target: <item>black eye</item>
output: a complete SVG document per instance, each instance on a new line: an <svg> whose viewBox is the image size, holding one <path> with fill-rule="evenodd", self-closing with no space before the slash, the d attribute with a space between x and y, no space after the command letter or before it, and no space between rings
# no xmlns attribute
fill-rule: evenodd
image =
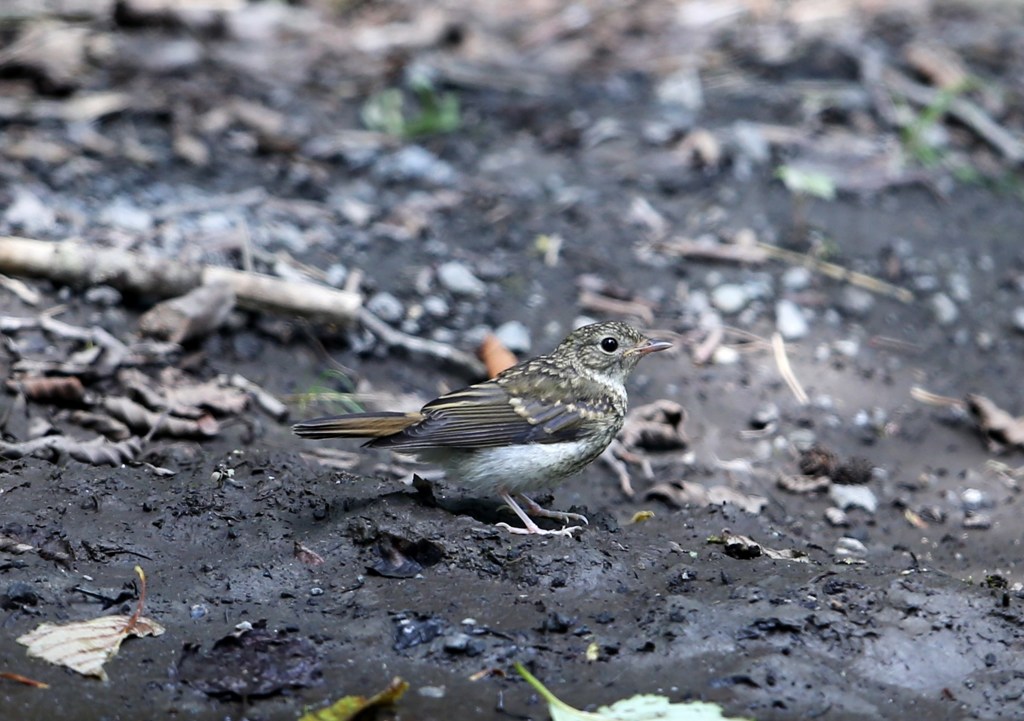
<svg viewBox="0 0 1024 721"><path fill-rule="evenodd" d="M607 353L613 353L619 348L619 342L613 337L606 337L601 340L600 345L602 350Z"/></svg>

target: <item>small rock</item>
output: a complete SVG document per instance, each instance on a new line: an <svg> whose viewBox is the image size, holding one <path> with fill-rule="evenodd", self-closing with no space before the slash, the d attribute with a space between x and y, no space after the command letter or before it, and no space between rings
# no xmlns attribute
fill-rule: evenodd
<svg viewBox="0 0 1024 721"><path fill-rule="evenodd" d="M854 358L859 354L860 342L856 339L850 338L852 339L841 339L834 342L833 345L834 350L839 354L849 358Z"/></svg>
<svg viewBox="0 0 1024 721"><path fill-rule="evenodd" d="M437 318L442 318L447 317L450 312L450 307L447 301L441 296L431 295L424 298L422 304L423 308L427 315Z"/></svg>
<svg viewBox="0 0 1024 721"><path fill-rule="evenodd" d="M787 299L782 299L776 303L776 327L785 340L795 340L805 337L809 331L809 325L802 309L795 303Z"/></svg>
<svg viewBox="0 0 1024 721"><path fill-rule="evenodd" d="M444 698L446 694L446 688L443 686L422 686L417 689L418 696L419 695L426 698L439 699Z"/></svg>
<svg viewBox="0 0 1024 721"><path fill-rule="evenodd" d="M514 353L518 354L527 353L531 347L531 343L530 332L526 325L519 321L510 321L501 325L495 330L495 334L504 346Z"/></svg>
<svg viewBox="0 0 1024 721"><path fill-rule="evenodd" d="M779 418L779 411L778 406L773 403L769 403L755 410L750 421L750 427L754 430L762 430L776 424Z"/></svg>
<svg viewBox="0 0 1024 721"><path fill-rule="evenodd" d="M99 219L101 223L130 231L142 233L150 231L154 224L153 218L150 213L123 200L117 200L106 207L100 214Z"/></svg>
<svg viewBox="0 0 1024 721"><path fill-rule="evenodd" d="M844 527L849 525L849 521L846 513L841 509L834 507L830 507L825 510L825 517L827 522L834 527Z"/></svg>
<svg viewBox="0 0 1024 721"><path fill-rule="evenodd" d="M712 303L717 309L726 314L733 314L738 312L746 306L750 299L749 293L746 287L741 285L728 283L715 287L711 292L711 299Z"/></svg>
<svg viewBox="0 0 1024 721"><path fill-rule="evenodd" d="M814 431L808 428L796 428L787 435L791 446L799 451L807 450L814 446L817 441L817 437Z"/></svg>
<svg viewBox="0 0 1024 721"><path fill-rule="evenodd" d="M996 504L981 490L974 488L966 488L961 492L960 497L962 507L969 513L984 508L991 508Z"/></svg>
<svg viewBox="0 0 1024 721"><path fill-rule="evenodd" d="M389 323L395 323L403 318L405 311L404 307L400 300L392 294L387 292L378 292L371 297L367 302L366 306L369 311L383 320Z"/></svg>
<svg viewBox="0 0 1024 721"><path fill-rule="evenodd" d="M784 288L791 291L799 291L804 290L810 285L812 277L811 271L805 267L801 266L794 266L787 269L782 275L781 281Z"/></svg>
<svg viewBox="0 0 1024 721"><path fill-rule="evenodd" d="M829 495L834 504L840 509L844 511L850 508L862 508L873 515L877 509L877 498L871 489L862 485L852 486L833 483L829 488Z"/></svg>
<svg viewBox="0 0 1024 721"><path fill-rule="evenodd" d="M479 298L484 296L486 292L486 285L463 263L456 261L451 261L443 264L438 268L437 277L442 286L454 294Z"/></svg>
<svg viewBox="0 0 1024 721"><path fill-rule="evenodd" d="M336 263L329 266L325 273L325 279L328 285L338 288L343 286L348 276L349 270L344 264Z"/></svg>
<svg viewBox="0 0 1024 721"><path fill-rule="evenodd" d="M1018 331L1024 333L1024 306L1020 306L1013 309L1012 318L1013 327Z"/></svg>
<svg viewBox="0 0 1024 721"><path fill-rule="evenodd" d="M941 326L948 326L954 323L958 319L959 311L955 303L947 294L939 292L933 295L930 300L930 305L935 316L937 323Z"/></svg>
<svg viewBox="0 0 1024 721"><path fill-rule="evenodd" d="M14 198L4 213L4 221L29 236L41 236L47 234L56 225L56 216L53 210L47 205L35 194L21 187L14 187Z"/></svg>
<svg viewBox="0 0 1024 721"><path fill-rule="evenodd" d="M421 181L440 186L448 186L454 184L458 174L452 166L421 146L410 145L380 159L374 166L373 174L384 181L397 182Z"/></svg>
<svg viewBox="0 0 1024 721"><path fill-rule="evenodd" d="M953 300L963 303L970 301L971 297L971 292L970 283L966 275L959 273L953 273L948 276L947 281L950 294Z"/></svg>
<svg viewBox="0 0 1024 721"><path fill-rule="evenodd" d="M967 529L984 530L991 528L993 521L989 514L973 512L966 515L962 523L963 527Z"/></svg>
<svg viewBox="0 0 1024 721"><path fill-rule="evenodd" d="M88 288L84 293L84 297L87 302L97 305L107 307L118 307L122 305L122 294L117 289L107 285L99 285Z"/></svg>
<svg viewBox="0 0 1024 721"><path fill-rule="evenodd" d="M849 537L844 536L839 539L835 550L836 555L841 556L862 558L868 555L867 547L859 540Z"/></svg>
<svg viewBox="0 0 1024 721"><path fill-rule="evenodd" d="M867 317L870 313L875 303L875 299L871 293L863 289L852 286L845 286L840 292L838 303L840 311L848 317L860 319Z"/></svg>
<svg viewBox="0 0 1024 721"><path fill-rule="evenodd" d="M739 361L740 356L738 351L734 347L721 345L716 348L712 356L712 362L717 365L729 365L734 364Z"/></svg>

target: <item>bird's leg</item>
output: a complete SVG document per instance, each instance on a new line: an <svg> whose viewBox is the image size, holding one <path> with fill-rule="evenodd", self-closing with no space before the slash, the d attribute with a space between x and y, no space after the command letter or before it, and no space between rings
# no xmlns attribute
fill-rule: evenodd
<svg viewBox="0 0 1024 721"><path fill-rule="evenodd" d="M579 526L566 527L556 530L549 530L540 528L515 501L509 493L503 491L500 496L524 524L524 528L513 527L506 523L502 522L495 525L514 534L525 535L547 535L570 536L576 531L581 530ZM547 516L559 519L565 522L571 517L575 517L587 522L585 518L576 514L560 514L543 509L533 501L524 496L523 497L533 509L538 509L546 513L536 515L554 514Z"/></svg>
<svg viewBox="0 0 1024 721"><path fill-rule="evenodd" d="M575 522L589 525L589 521L584 515L567 512L553 511L542 507L530 498L524 494L519 494L526 507L526 513L533 516L555 519L564 523Z"/></svg>

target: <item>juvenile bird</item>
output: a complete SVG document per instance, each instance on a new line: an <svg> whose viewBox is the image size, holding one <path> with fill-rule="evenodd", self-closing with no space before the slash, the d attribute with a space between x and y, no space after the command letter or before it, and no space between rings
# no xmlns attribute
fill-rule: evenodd
<svg viewBox="0 0 1024 721"><path fill-rule="evenodd" d="M553 486L588 465L602 453L622 427L627 405L625 382L643 355L669 348L671 343L650 339L626 323L611 321L586 325L568 335L551 353L519 363L488 381L450 392L424 405L419 412L369 412L319 418L294 425L294 433L305 438L371 438L364 446L409 453L444 468L448 476L467 488L497 493L522 521L523 529L499 522L499 526L516 534L570 535L581 527L572 525L555 531L542 529L527 515L557 519L563 522L589 523L583 515L546 510L524 494ZM513 494L522 498L526 511L514 500Z"/></svg>

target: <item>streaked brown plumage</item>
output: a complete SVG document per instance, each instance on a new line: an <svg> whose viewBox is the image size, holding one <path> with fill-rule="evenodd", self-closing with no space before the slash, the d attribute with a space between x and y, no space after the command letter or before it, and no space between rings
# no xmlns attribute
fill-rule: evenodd
<svg viewBox="0 0 1024 721"><path fill-rule="evenodd" d="M583 515L545 511L523 494L552 486L588 465L608 446L623 424L627 402L625 381L643 355L670 347L668 342L652 340L627 324L613 321L587 325L571 333L551 354L527 360L499 374L494 379L445 394L412 413L378 412L352 414L315 419L294 425L295 434L308 438L371 438L364 446L393 449L445 467L449 477L470 488L498 493L523 520L525 530L499 524L513 532L570 534L577 526L551 532L538 528L511 496L519 493L531 514L587 523Z"/></svg>

